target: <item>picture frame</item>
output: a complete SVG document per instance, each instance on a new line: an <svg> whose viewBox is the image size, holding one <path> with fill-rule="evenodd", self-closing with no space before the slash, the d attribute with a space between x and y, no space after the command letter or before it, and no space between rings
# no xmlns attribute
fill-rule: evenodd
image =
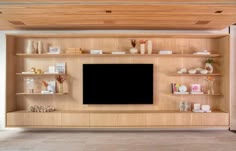
<svg viewBox="0 0 236 151"><path fill-rule="evenodd" d="M201 92L201 85L199 84L192 84L191 87L191 92Z"/></svg>
<svg viewBox="0 0 236 151"><path fill-rule="evenodd" d="M60 54L61 52L61 51L60 47L58 47L50 46L48 52L48 54Z"/></svg>
<svg viewBox="0 0 236 151"><path fill-rule="evenodd" d="M66 72L66 63L64 62L59 62L61 63L56 63L55 68L55 72L61 74L65 74Z"/></svg>

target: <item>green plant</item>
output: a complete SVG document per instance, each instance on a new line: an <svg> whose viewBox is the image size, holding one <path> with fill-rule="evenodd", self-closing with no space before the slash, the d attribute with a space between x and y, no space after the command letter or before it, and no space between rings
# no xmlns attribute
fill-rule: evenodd
<svg viewBox="0 0 236 151"><path fill-rule="evenodd" d="M214 60L210 58L209 58L204 62L206 63L213 64L214 62Z"/></svg>

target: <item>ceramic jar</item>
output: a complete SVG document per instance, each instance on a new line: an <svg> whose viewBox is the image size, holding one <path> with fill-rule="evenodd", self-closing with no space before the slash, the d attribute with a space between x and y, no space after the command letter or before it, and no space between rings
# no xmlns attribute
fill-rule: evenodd
<svg viewBox="0 0 236 151"><path fill-rule="evenodd" d="M140 52L141 54L145 54L145 44L140 44Z"/></svg>
<svg viewBox="0 0 236 151"><path fill-rule="evenodd" d="M33 41L32 40L28 40L25 52L26 54L30 54L34 53L34 48Z"/></svg>

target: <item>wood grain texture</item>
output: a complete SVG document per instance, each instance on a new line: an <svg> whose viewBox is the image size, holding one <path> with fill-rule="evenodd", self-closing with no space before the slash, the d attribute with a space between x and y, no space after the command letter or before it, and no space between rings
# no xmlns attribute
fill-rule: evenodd
<svg viewBox="0 0 236 151"><path fill-rule="evenodd" d="M10 79L16 79L17 83L14 85L14 89L6 89L10 97L14 97L17 99L6 99L12 105L17 107L7 111L20 110L28 110L31 105L46 105L54 106L62 114L61 111L74 112L91 112L89 119L90 126L94 127L131 126L144 125L145 119L150 125L157 126L175 126L188 125L193 126L194 121L199 121L197 126L212 126L217 125L217 119L222 120L221 126L227 126L228 122L227 118L229 111L229 65L229 35L185 35L147 36L133 34L136 40L144 39L153 41L153 53L157 55L129 55L129 49L131 48L130 39L134 39L132 35L124 35L123 39L121 35L112 37L111 35L95 35L95 39L91 34L86 37L86 35L75 35L71 37L67 35L48 35L50 36L43 35L7 35L16 41L8 41L16 47L7 53L22 54L15 56L16 60L6 63L13 67L14 71L8 72ZM150 63L154 65L154 96L153 105L83 105L82 86L83 81L82 72L82 65L86 63ZM47 71L49 66L54 65L59 62L66 62L67 68L67 76L64 85L64 92L69 92L65 95L16 95L16 93L24 94L24 76L19 76L15 74L24 71L30 71L32 67L38 68ZM202 90L206 93L207 84L205 80L206 76L171 76L170 74L175 72L181 68L185 68L190 69L199 67L204 68L204 62L208 56L204 55L195 57L192 53L204 49L209 50L213 55L215 61L214 68L214 72L223 76L218 76L215 85L215 95L171 95L170 83L178 83L187 85L189 92L192 84L198 83L202 85ZM55 55L51 56L34 54L28 56L24 56L27 40L42 41L44 50L43 53L46 54L48 49L48 45L57 46L63 51L69 48L82 48L87 56L81 57L84 55L73 56ZM212 111L221 110L227 113L223 115L221 113L219 117L209 114L205 119L196 115L176 113L176 115L168 112L179 110L179 104L182 100L191 103L210 104ZM82 127L88 123L87 118L82 120L82 123L76 121L77 115L72 116L68 121L60 116L68 117L70 114L67 115L48 114L33 114L33 117L43 115L39 121L33 121L33 126L40 126L41 121L43 126L54 126L61 125L61 121L67 127L69 122ZM38 85L42 87L41 80L55 80L54 76L32 76ZM88 55L90 49L100 49L109 54L104 56ZM158 54L159 50L172 50L176 53L168 57L161 57ZM128 55L112 55L108 53L119 50L125 51ZM163 113L146 116L141 113L150 112L157 112L164 111ZM125 111L134 112L132 113L117 114ZM44 121L50 120L49 124ZM180 54L176 58L175 54ZM156 121L151 119L160 119ZM200 120L192 120L195 118ZM139 43L137 46L139 50ZM30 123L30 119L29 121L25 123Z"/></svg>
<svg viewBox="0 0 236 151"><path fill-rule="evenodd" d="M236 19L235 17L236 13L235 9L236 5L235 1L233 0L226 2L220 1L214 2L212 1L207 3L202 1L188 2L181 1L173 3L165 2L164 1L160 2L152 0L154 1L117 1L113 2L109 1L97 2L71 2L71 4L68 2L49 3L45 2L30 2L14 4L8 4L0 5L0 30L13 29L223 29L235 23ZM208 22L207 24L195 24L199 21ZM224 11L221 13L214 13L218 11Z"/></svg>

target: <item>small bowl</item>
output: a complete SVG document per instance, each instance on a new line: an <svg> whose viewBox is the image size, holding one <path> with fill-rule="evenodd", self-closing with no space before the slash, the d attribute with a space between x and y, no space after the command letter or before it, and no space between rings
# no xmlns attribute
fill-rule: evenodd
<svg viewBox="0 0 236 151"><path fill-rule="evenodd" d="M199 73L203 74L207 74L208 72L208 70L203 69L199 71L201 72Z"/></svg>
<svg viewBox="0 0 236 151"><path fill-rule="evenodd" d="M196 74L197 70L193 69L191 69L187 72L190 74Z"/></svg>

